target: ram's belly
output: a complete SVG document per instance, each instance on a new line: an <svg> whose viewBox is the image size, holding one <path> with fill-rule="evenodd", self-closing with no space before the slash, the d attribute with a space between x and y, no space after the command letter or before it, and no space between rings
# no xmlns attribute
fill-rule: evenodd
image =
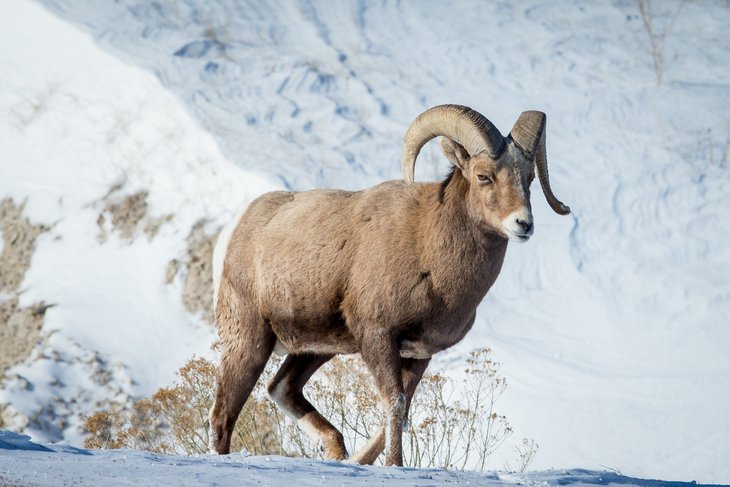
<svg viewBox="0 0 730 487"><path fill-rule="evenodd" d="M358 349L355 339L345 326L329 326L326 322L316 326L315 324L298 322L278 323L271 322L271 326L278 339L276 352L281 355L286 353L301 354L308 353L320 355L348 354L357 353Z"/></svg>
<svg viewBox="0 0 730 487"><path fill-rule="evenodd" d="M270 299L262 309L263 318L268 321L278 340L286 349L290 353L339 354L355 353L357 349L354 337L348 328L346 320L339 308L340 300L335 289L331 289L319 296L304 296L300 293L289 294L286 299ZM325 291L320 287L320 292Z"/></svg>

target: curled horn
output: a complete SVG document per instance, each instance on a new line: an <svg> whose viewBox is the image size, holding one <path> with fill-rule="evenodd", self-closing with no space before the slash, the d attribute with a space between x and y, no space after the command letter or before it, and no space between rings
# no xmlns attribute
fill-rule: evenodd
<svg viewBox="0 0 730 487"><path fill-rule="evenodd" d="M471 157L485 150L491 158L498 158L505 146L504 138L494 125L481 114L470 108L459 105L440 105L427 110L421 114L413 121L404 138L404 147L401 161L402 165L403 177L408 184L414 181L414 175L415 161L422 147L431 139L438 136L446 136L463 146Z"/></svg>
<svg viewBox="0 0 730 487"><path fill-rule="evenodd" d="M543 112L535 111L526 111L521 114L510 133L510 137L528 158L534 158L541 187L548 203L555 212L562 215L570 214L570 208L558 200L554 195L550 187L546 151L546 116Z"/></svg>

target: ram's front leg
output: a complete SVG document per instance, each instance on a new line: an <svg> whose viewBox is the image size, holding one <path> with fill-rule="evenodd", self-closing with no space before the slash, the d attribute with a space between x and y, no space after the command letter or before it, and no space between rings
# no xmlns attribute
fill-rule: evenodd
<svg viewBox="0 0 730 487"><path fill-rule="evenodd" d="M396 339L389 333L382 332L368 336L363 339L361 345L361 355L370 372L373 376L379 393L384 414L384 427L386 435L385 447L386 451L385 466L395 465L403 466L402 443L403 422L406 412L406 398L401 373L401 360Z"/></svg>
<svg viewBox="0 0 730 487"><path fill-rule="evenodd" d="M404 431L408 420L409 409L417 386L428 366L430 359L401 358L401 374L406 396L406 408L404 418ZM381 427L362 448L350 457L349 461L365 465L369 465L373 464L379 455L384 451L386 438L385 427Z"/></svg>

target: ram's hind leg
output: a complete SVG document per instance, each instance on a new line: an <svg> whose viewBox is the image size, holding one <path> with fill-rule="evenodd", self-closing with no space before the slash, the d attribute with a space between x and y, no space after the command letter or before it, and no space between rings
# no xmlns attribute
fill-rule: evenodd
<svg viewBox="0 0 730 487"><path fill-rule="evenodd" d="M346 458L347 454L342 434L329 421L324 418L304 396L302 392L303 387L317 369L333 357L332 355L288 355L268 387L268 391L275 402L288 416L297 421L298 425L315 441L320 442L324 449L324 455L326 459L332 459L341 460Z"/></svg>
<svg viewBox="0 0 730 487"><path fill-rule="evenodd" d="M231 293L220 293L216 310L216 319L221 340L222 355L218 373L216 398L210 413L209 450L213 453L226 454L230 452L230 443L237 418L263 370L276 342L276 338L270 326L254 312L239 305L238 297ZM221 285L222 292L226 284L225 280Z"/></svg>

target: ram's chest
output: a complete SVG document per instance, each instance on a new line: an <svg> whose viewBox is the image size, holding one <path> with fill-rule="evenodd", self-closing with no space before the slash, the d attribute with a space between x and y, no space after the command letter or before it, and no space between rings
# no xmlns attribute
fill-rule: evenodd
<svg viewBox="0 0 730 487"><path fill-rule="evenodd" d="M400 317L402 323L409 323L398 332L401 357L425 359L460 342L471 328L475 319L476 309L493 280L486 280L478 285L469 282L470 286L456 286L463 291L456 293L449 293L440 288L437 281L424 280L419 286L414 287L410 294L408 303L404 308L413 311L410 315Z"/></svg>

